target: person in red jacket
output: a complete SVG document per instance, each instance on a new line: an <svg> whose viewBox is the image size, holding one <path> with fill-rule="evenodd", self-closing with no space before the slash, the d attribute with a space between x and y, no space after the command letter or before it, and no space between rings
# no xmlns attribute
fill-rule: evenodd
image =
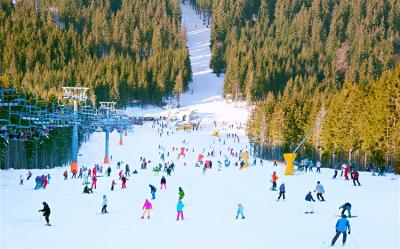
<svg viewBox="0 0 400 249"><path fill-rule="evenodd" d="M64 176L64 180L67 180L68 176L68 174L67 170L65 170L63 176Z"/></svg>
<svg viewBox="0 0 400 249"><path fill-rule="evenodd" d="M47 176L44 176L43 185L43 189L45 189L48 183L48 179Z"/></svg>
<svg viewBox="0 0 400 249"><path fill-rule="evenodd" d="M125 189L126 187L126 183L127 179L124 175L121 180L122 180L122 189Z"/></svg>
<svg viewBox="0 0 400 249"><path fill-rule="evenodd" d="M91 188L94 189L92 188L96 189L97 183L97 178L94 174L92 178L92 183Z"/></svg>
<svg viewBox="0 0 400 249"><path fill-rule="evenodd" d="M93 176L97 176L97 172L96 167L93 167L93 168L92 172Z"/></svg>
<svg viewBox="0 0 400 249"><path fill-rule="evenodd" d="M352 172L352 177L354 186L356 186L356 181L358 184L358 186L360 186L359 177L359 172L358 174L357 170L353 169L355 170Z"/></svg>
<svg viewBox="0 0 400 249"><path fill-rule="evenodd" d="M76 178L77 174L77 170L75 169L72 170L72 175L71 179L74 178Z"/></svg>
<svg viewBox="0 0 400 249"><path fill-rule="evenodd" d="M348 174L349 174L350 169L350 165L346 165L345 171L344 174L345 180L349 180Z"/></svg>
<svg viewBox="0 0 400 249"><path fill-rule="evenodd" d="M123 171L121 170L119 173L119 180L122 180Z"/></svg>
<svg viewBox="0 0 400 249"><path fill-rule="evenodd" d="M273 183L272 188L272 190L275 191L277 186L277 180L278 178L275 171L274 171L272 175L272 185Z"/></svg>

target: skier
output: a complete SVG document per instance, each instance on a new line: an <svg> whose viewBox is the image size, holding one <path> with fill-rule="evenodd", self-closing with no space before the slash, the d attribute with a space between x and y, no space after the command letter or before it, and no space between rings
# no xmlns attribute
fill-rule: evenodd
<svg viewBox="0 0 400 249"><path fill-rule="evenodd" d="M111 191L114 191L114 187L116 184L115 180L113 180L111 186Z"/></svg>
<svg viewBox="0 0 400 249"><path fill-rule="evenodd" d="M164 186L165 190L167 188L166 185L166 180L165 176L162 176L160 186L161 191L162 190Z"/></svg>
<svg viewBox="0 0 400 249"><path fill-rule="evenodd" d="M20 185L23 185L23 178L21 174L20 177Z"/></svg>
<svg viewBox="0 0 400 249"><path fill-rule="evenodd" d="M151 202L147 199L146 199L142 209L144 210L143 214L141 218L141 219L145 219L144 218L147 214L147 218L150 219L150 213L153 207L152 206Z"/></svg>
<svg viewBox="0 0 400 249"><path fill-rule="evenodd" d="M28 171L28 175L26 180L28 181L32 176L32 172L30 171Z"/></svg>
<svg viewBox="0 0 400 249"><path fill-rule="evenodd" d="M282 195L284 201L285 199L285 185L286 184L282 183L279 188L280 193L279 194L277 201L279 201Z"/></svg>
<svg viewBox="0 0 400 249"><path fill-rule="evenodd" d="M119 180L122 180L123 171L121 170L120 169L118 176L119 174Z"/></svg>
<svg viewBox="0 0 400 249"><path fill-rule="evenodd" d="M358 184L359 187L360 185L360 183L358 179L359 179L359 174L357 170L355 168L354 171L353 171L351 176L352 176L354 186L356 186L356 181Z"/></svg>
<svg viewBox="0 0 400 249"><path fill-rule="evenodd" d="M351 204L348 202L347 202L338 208L340 209L338 210L343 209L341 215L344 215L346 210L347 210L349 218L351 218Z"/></svg>
<svg viewBox="0 0 400 249"><path fill-rule="evenodd" d="M111 173L111 169L110 165L107 169L107 176L109 177Z"/></svg>
<svg viewBox="0 0 400 249"><path fill-rule="evenodd" d="M244 208L242 204L240 203L239 202L237 209L236 218L237 220L240 214L243 220L244 218L245 220L245 217L243 213Z"/></svg>
<svg viewBox="0 0 400 249"><path fill-rule="evenodd" d="M183 205L182 200L178 200L177 207L177 216L176 220L179 221L179 217L181 217L181 220L184 220L183 211L184 203Z"/></svg>
<svg viewBox="0 0 400 249"><path fill-rule="evenodd" d="M379 167L378 170L378 176L383 176L384 174L385 168L383 167Z"/></svg>
<svg viewBox="0 0 400 249"><path fill-rule="evenodd" d="M74 178L78 177L77 176L77 172L74 168L74 170L72 170L72 175L71 179Z"/></svg>
<svg viewBox="0 0 400 249"><path fill-rule="evenodd" d="M97 185L97 179L96 175L93 174L92 181L92 182L91 188L94 189L92 188L96 189Z"/></svg>
<svg viewBox="0 0 400 249"><path fill-rule="evenodd" d="M314 212L314 207L313 203L310 203L312 202L310 201L315 202L314 198L312 196L311 191L309 191L305 198L307 206L307 210L309 210L304 213L309 214L315 213Z"/></svg>
<svg viewBox="0 0 400 249"><path fill-rule="evenodd" d="M316 171L317 173L321 173L320 169L321 167L321 162L319 161L317 161L316 166L317 170Z"/></svg>
<svg viewBox="0 0 400 249"><path fill-rule="evenodd" d="M83 170L83 168L80 168L78 177L76 178L82 178Z"/></svg>
<svg viewBox="0 0 400 249"><path fill-rule="evenodd" d="M92 177L92 172L90 168L88 170L88 177Z"/></svg>
<svg viewBox="0 0 400 249"><path fill-rule="evenodd" d="M128 164L126 164L125 169L125 176L129 176L130 178L130 169Z"/></svg>
<svg viewBox="0 0 400 249"><path fill-rule="evenodd" d="M108 213L106 209L108 204L108 202L106 196L107 195L103 195L102 207L101 212L103 214Z"/></svg>
<svg viewBox="0 0 400 249"><path fill-rule="evenodd" d="M324 192L324 188L322 184L320 184L320 181L317 181L317 184L315 189L314 192L317 192L317 199L321 201L325 201L325 200L322 195Z"/></svg>
<svg viewBox="0 0 400 249"><path fill-rule="evenodd" d="M182 188L180 186L179 188L179 194L178 192L179 196L179 200L182 200L185 195L185 194Z"/></svg>
<svg viewBox="0 0 400 249"><path fill-rule="evenodd" d="M47 176L47 184L50 184L50 181L51 177L49 173Z"/></svg>
<svg viewBox="0 0 400 249"><path fill-rule="evenodd" d="M274 160L273 165L273 166L277 167L278 165L276 160Z"/></svg>
<svg viewBox="0 0 400 249"><path fill-rule="evenodd" d="M347 236L346 232L348 229L348 234L350 234L350 224L348 219L347 219L345 214L341 215L343 216L337 221L335 228L336 226L336 233L331 243L331 247L333 247L336 241L342 232L343 236L343 246L345 245Z"/></svg>
<svg viewBox="0 0 400 249"><path fill-rule="evenodd" d="M344 173L345 180L349 180L348 174L350 170L350 165L346 165Z"/></svg>
<svg viewBox="0 0 400 249"><path fill-rule="evenodd" d="M44 216L48 226L50 226L49 220L49 216L51 212L49 207L47 203L45 202L41 203L43 204L43 209L39 210L39 212L43 212L43 216Z"/></svg>
<svg viewBox="0 0 400 249"><path fill-rule="evenodd" d="M274 171L272 175L272 190L275 191L276 191L277 184L277 180L278 178L275 171Z"/></svg>
<svg viewBox="0 0 400 249"><path fill-rule="evenodd" d="M64 180L67 180L68 176L68 173L66 169L63 174L64 178Z"/></svg>
<svg viewBox="0 0 400 249"><path fill-rule="evenodd" d="M92 171L92 175L97 177L97 170L96 166L94 167L93 167Z"/></svg>
<svg viewBox="0 0 400 249"><path fill-rule="evenodd" d="M85 185L83 190L83 194L85 193L89 194L94 192L93 191L91 187L90 189L87 185Z"/></svg>
<svg viewBox="0 0 400 249"><path fill-rule="evenodd" d="M153 200L157 197L155 197L156 189L153 185L149 184L150 189L152 197L152 201Z"/></svg>
<svg viewBox="0 0 400 249"><path fill-rule="evenodd" d="M338 171L338 166L336 163L334 169L335 173L333 177L332 178L332 179L336 179L336 178Z"/></svg>
<svg viewBox="0 0 400 249"><path fill-rule="evenodd" d="M43 189L45 189L48 183L48 180L47 176L43 176Z"/></svg>
<svg viewBox="0 0 400 249"><path fill-rule="evenodd" d="M122 187L120 188L125 189L126 188L126 184L127 178L124 176L123 175L121 180L122 182Z"/></svg>

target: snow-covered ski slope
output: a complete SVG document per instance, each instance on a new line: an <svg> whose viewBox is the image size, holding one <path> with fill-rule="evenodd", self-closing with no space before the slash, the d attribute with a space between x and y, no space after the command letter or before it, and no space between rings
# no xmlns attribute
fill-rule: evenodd
<svg viewBox="0 0 400 249"><path fill-rule="evenodd" d="M283 176L284 166L273 167L271 162L264 162L264 167L258 163L242 171L232 165L238 158L229 156L228 149L232 147L236 153L249 147L243 129L230 128L221 122L238 125L248 118L247 108L227 103L221 98L223 78L218 78L209 71L209 32L189 6L183 6L183 18L188 31L188 41L193 65L194 79L192 84L193 94L187 93L182 97L183 109L197 110L204 119L216 121L222 133L221 140L210 135L215 129L211 123L203 125L198 132L175 131L172 122L160 138L158 131L149 124L138 126L124 138L124 146L118 146L119 136L115 131L110 137L112 177L98 177L97 188L92 195L82 195L82 179L63 180L62 172L69 167L46 170L33 170L33 176L50 173L52 178L46 190L34 190L34 178L19 186L19 175L26 175L26 170L6 170L0 172L1 187L0 206L0 249L24 249L28 248L53 249L100 249L113 248L122 249L135 248L214 249L227 248L232 249L241 248L258 249L327 248L334 233L339 206L346 202L353 203L352 214L359 216L350 220L352 231L345 248L386 249L399 249L399 179L391 180L389 176L379 177L364 173L360 174L361 187L354 187L350 181L344 181L342 177L332 180L333 171L329 169L323 169L321 174L300 172L293 176ZM101 163L104 156L104 133L96 133L80 149L79 164L92 167L96 163ZM167 190L158 189L161 176L154 176L151 170L154 165L160 163L159 144L171 153L167 160L176 162L176 170L167 180ZM315 202L315 214L309 215L304 214L304 198L307 192L313 190L318 180L324 185L326 202ZM117 161L123 161L139 171L139 175L132 175L127 183L127 189L122 190L116 167ZM151 197L148 183L158 187L156 200L152 201L154 209L149 220L140 220L144 199ZM211 158L214 167L203 175L200 168L193 167L198 155L204 151L205 157L213 148L217 156ZM270 180L273 170L278 174L278 187L283 181L286 185L286 200L277 202L278 192L270 191ZM185 190L184 205L184 221L176 221L176 207L179 186ZM52 212L50 218L53 226L48 227L38 210L42 208L42 201L48 202ZM166 112L157 108L143 109L131 108L130 112L135 114ZM235 220L237 203L243 203L246 219ZM108 215L100 214L103 193L108 196ZM142 155L152 161L147 170L140 170L139 159ZM177 159L178 151L172 151L172 147L187 147L188 151L185 158ZM217 161L224 160L226 154L232 166L218 170ZM234 142L232 138L226 138L227 132L240 134L240 143ZM114 192L110 191L112 178L118 183ZM340 237L335 246L339 248L342 242Z"/></svg>

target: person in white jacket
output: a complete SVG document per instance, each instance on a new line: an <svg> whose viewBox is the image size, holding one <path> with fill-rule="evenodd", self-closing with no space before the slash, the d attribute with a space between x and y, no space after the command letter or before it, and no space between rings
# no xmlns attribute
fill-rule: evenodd
<svg viewBox="0 0 400 249"><path fill-rule="evenodd" d="M318 181L315 189L314 192L317 192L317 199L321 201L325 201L324 197L322 195L325 191L324 192L324 188L322 184L320 184L320 181Z"/></svg>
<svg viewBox="0 0 400 249"><path fill-rule="evenodd" d="M102 208L101 213L103 214L108 213L106 209L108 204L108 203L106 195L103 195Z"/></svg>

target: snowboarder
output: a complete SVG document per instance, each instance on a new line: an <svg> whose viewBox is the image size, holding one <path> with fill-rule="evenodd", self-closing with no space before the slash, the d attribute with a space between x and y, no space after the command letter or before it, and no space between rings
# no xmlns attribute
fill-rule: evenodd
<svg viewBox="0 0 400 249"><path fill-rule="evenodd" d="M315 202L314 198L312 196L311 191L309 191L305 198L307 206L307 211L304 213L309 214L310 214L314 213L314 206L312 202Z"/></svg>
<svg viewBox="0 0 400 249"><path fill-rule="evenodd" d="M116 184L115 180L113 180L111 186L111 191L114 191L114 187Z"/></svg>
<svg viewBox="0 0 400 249"><path fill-rule="evenodd" d="M314 192L317 192L317 199L321 201L325 201L325 200L322 195L324 192L324 188L322 184L320 184L320 181L317 181L317 184L315 189Z"/></svg>
<svg viewBox="0 0 400 249"><path fill-rule="evenodd" d="M102 206L101 212L102 214L107 213L108 213L106 209L108 204L108 203L106 195L103 195Z"/></svg>
<svg viewBox="0 0 400 249"><path fill-rule="evenodd" d="M244 218L245 220L245 217L243 213L244 208L242 204L240 203L239 202L237 209L236 218L237 220L240 214L243 220Z"/></svg>
<svg viewBox="0 0 400 249"><path fill-rule="evenodd" d="M277 201L279 201L282 195L284 201L285 199L285 185L286 184L282 183L279 188L280 193L279 194Z"/></svg>
<svg viewBox="0 0 400 249"><path fill-rule="evenodd" d="M338 208L340 209L338 210L343 209L341 215L344 215L346 210L347 210L349 218L351 218L351 204L348 202L347 202Z"/></svg>
<svg viewBox="0 0 400 249"><path fill-rule="evenodd" d="M275 191L276 191L277 184L277 180L278 178L275 171L274 171L272 175L272 190Z"/></svg>
<svg viewBox="0 0 400 249"><path fill-rule="evenodd" d="M351 175L352 177L354 186L356 186L356 181L358 184L359 187L360 185L359 178L359 174L357 170L354 169L354 170Z"/></svg>
<svg viewBox="0 0 400 249"><path fill-rule="evenodd" d="M162 176L160 184L160 189L162 190L164 186L165 190L167 188L166 185L166 180L165 176Z"/></svg>
<svg viewBox="0 0 400 249"><path fill-rule="evenodd" d="M157 197L155 197L156 191L156 189L153 185L149 184L150 189L152 197L152 201L153 200Z"/></svg>
<svg viewBox="0 0 400 249"><path fill-rule="evenodd" d="M184 220L183 212L184 204L183 205L182 200L178 200L177 207L177 216L176 220L179 221L179 217L181 217L181 220Z"/></svg>
<svg viewBox="0 0 400 249"><path fill-rule="evenodd" d="M153 207L152 206L151 202L147 199L146 199L142 209L144 210L143 214L141 218L141 219L145 219L144 218L147 214L147 218L150 219L150 213Z"/></svg>
<svg viewBox="0 0 400 249"><path fill-rule="evenodd" d="M347 236L346 232L348 229L348 234L350 234L350 224L348 219L347 219L345 214L341 215L343 216L337 221L335 228L336 226L336 233L331 243L332 248L333 247L336 241L342 232L343 236L343 246L345 245Z"/></svg>
<svg viewBox="0 0 400 249"><path fill-rule="evenodd" d="M182 188L180 186L179 188L179 194L178 192L179 196L179 200L182 200L185 195L185 194Z"/></svg>
<svg viewBox="0 0 400 249"><path fill-rule="evenodd" d="M49 216L51 212L51 211L47 203L45 202L41 203L43 204L43 209L39 210L39 212L43 212L43 215L45 218L47 225L50 226L49 220Z"/></svg>
<svg viewBox="0 0 400 249"><path fill-rule="evenodd" d="M68 173L66 169L63 174L64 178L64 180L67 180L68 178Z"/></svg>
<svg viewBox="0 0 400 249"><path fill-rule="evenodd" d="M83 194L85 193L89 194L94 192L93 191L91 187L90 189L87 185L85 185L83 190Z"/></svg>

